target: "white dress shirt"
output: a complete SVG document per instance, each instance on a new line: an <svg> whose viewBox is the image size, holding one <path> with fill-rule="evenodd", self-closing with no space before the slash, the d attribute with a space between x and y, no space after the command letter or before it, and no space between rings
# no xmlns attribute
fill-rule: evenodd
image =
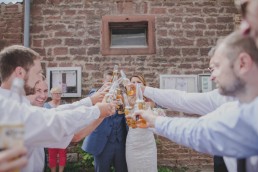
<svg viewBox="0 0 258 172"><path fill-rule="evenodd" d="M218 93L218 90L214 90L210 92L204 93L187 93L182 91L174 90L164 90L148 87L146 87L144 94L147 97L151 99L164 107L172 109L172 110L184 112L188 113L204 115L208 113L213 111L223 104L230 101L234 101L234 98L230 97L223 96ZM254 156L247 159L247 171L250 172L256 171L258 168L258 156ZM236 159L234 158L228 157L224 157L225 162L229 172L233 172L237 171Z"/></svg>
<svg viewBox="0 0 258 172"><path fill-rule="evenodd" d="M21 105L15 100L11 100L5 99L10 96L10 91L5 89L0 88L0 112L1 110L0 121L4 121L6 117L10 119L14 119L19 118L23 120L25 124L25 134L24 143L28 150L28 158L29 162L27 166L21 170L24 172L42 172L44 165L44 155L43 148L45 147L66 148L69 144L75 132L86 126L94 120L98 118L100 114L99 108L95 106L89 107L85 107L91 105L89 98L76 102L72 104L63 105L58 108L51 109L47 109L38 107L33 107L29 105L27 100Z"/></svg>

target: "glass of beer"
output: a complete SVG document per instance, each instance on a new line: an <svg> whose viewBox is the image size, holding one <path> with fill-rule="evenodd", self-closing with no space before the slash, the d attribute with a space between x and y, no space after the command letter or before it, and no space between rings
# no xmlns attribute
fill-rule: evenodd
<svg viewBox="0 0 258 172"><path fill-rule="evenodd" d="M24 123L21 121L16 120L12 121L11 120L5 121L1 119L0 126L0 151L2 151L13 147L22 146L24 142L24 138L25 128ZM11 172L17 172L21 171L18 169L16 169Z"/></svg>
<svg viewBox="0 0 258 172"><path fill-rule="evenodd" d="M136 123L139 128L147 128L147 122L139 115L137 115L136 118ZM137 107L134 109L141 110L145 110L146 108L146 103L143 101L136 101L135 107Z"/></svg>

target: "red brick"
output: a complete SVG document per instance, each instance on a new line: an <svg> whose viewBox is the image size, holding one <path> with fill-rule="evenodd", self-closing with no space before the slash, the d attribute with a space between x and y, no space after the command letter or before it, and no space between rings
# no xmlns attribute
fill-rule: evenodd
<svg viewBox="0 0 258 172"><path fill-rule="evenodd" d="M182 37L184 34L183 30L169 30L169 35L171 36L178 37Z"/></svg>
<svg viewBox="0 0 258 172"><path fill-rule="evenodd" d="M49 62L48 65L48 67L57 67L59 65L55 62Z"/></svg>
<svg viewBox="0 0 258 172"><path fill-rule="evenodd" d="M62 41L60 40L62 39L58 39L52 38L53 39L48 39L44 40L43 45L48 47L51 46L56 45L60 45Z"/></svg>
<svg viewBox="0 0 258 172"><path fill-rule="evenodd" d="M32 6L31 9L31 16L33 16L33 17L42 15L42 9L40 7Z"/></svg>
<svg viewBox="0 0 258 172"><path fill-rule="evenodd" d="M3 34L3 39L15 39L19 40L21 38L21 34L19 33L7 33Z"/></svg>
<svg viewBox="0 0 258 172"><path fill-rule="evenodd" d="M180 24L183 20L183 18L181 17L172 17L170 20L173 22L180 22Z"/></svg>
<svg viewBox="0 0 258 172"><path fill-rule="evenodd" d="M42 47L42 40L32 40L32 43L33 47Z"/></svg>
<svg viewBox="0 0 258 172"><path fill-rule="evenodd" d="M185 22L188 23L194 23L195 22L200 23L204 23L204 19L201 17L191 17L189 18L188 16L186 19L185 17Z"/></svg>
<svg viewBox="0 0 258 172"><path fill-rule="evenodd" d="M206 18L206 23L216 24L215 23L217 22L217 19L215 18Z"/></svg>
<svg viewBox="0 0 258 172"><path fill-rule="evenodd" d="M194 55L198 55L199 53L197 52L199 52L198 48L182 48L182 54L183 56L192 55L190 56Z"/></svg>
<svg viewBox="0 0 258 172"><path fill-rule="evenodd" d="M99 44L100 41L98 39L88 38L84 40L84 45L94 45Z"/></svg>
<svg viewBox="0 0 258 172"><path fill-rule="evenodd" d="M64 56L59 57L61 56L57 57L56 58L57 61L62 61L62 62L66 61L70 61L72 59L70 57Z"/></svg>
<svg viewBox="0 0 258 172"><path fill-rule="evenodd" d="M226 7L225 9L225 13L234 14L238 14L239 13L237 9L236 8L232 6L233 7Z"/></svg>
<svg viewBox="0 0 258 172"><path fill-rule="evenodd" d="M54 5L56 5L61 4L59 3L63 1L62 0L49 0L49 4L50 3Z"/></svg>
<svg viewBox="0 0 258 172"><path fill-rule="evenodd" d="M218 2L204 1L198 1L200 2L195 2L195 6L201 7L205 6L209 6L213 7L217 5L216 3Z"/></svg>
<svg viewBox="0 0 258 172"><path fill-rule="evenodd" d="M200 48L201 57L202 56L208 56L208 54L211 49L212 48Z"/></svg>
<svg viewBox="0 0 258 172"><path fill-rule="evenodd" d="M31 25L30 32L33 33L39 33L43 31L43 26L39 25L33 25L32 27Z"/></svg>
<svg viewBox="0 0 258 172"><path fill-rule="evenodd" d="M71 48L70 50L70 54L73 55L86 55L86 48Z"/></svg>
<svg viewBox="0 0 258 172"><path fill-rule="evenodd" d="M165 14L166 12L166 8L152 8L151 10L151 14Z"/></svg>
<svg viewBox="0 0 258 172"><path fill-rule="evenodd" d="M181 7L174 7L170 9L168 9L168 13L176 15L184 14L184 9Z"/></svg>
<svg viewBox="0 0 258 172"><path fill-rule="evenodd" d="M217 11L217 8L203 8L203 12L206 14L213 13L217 13L218 9Z"/></svg>
<svg viewBox="0 0 258 172"><path fill-rule="evenodd" d="M98 64L93 63L95 64L87 63L85 65L86 70L99 70L100 69L100 65Z"/></svg>
<svg viewBox="0 0 258 172"><path fill-rule="evenodd" d="M72 32L64 31L58 31L56 32L55 33L55 37L72 37L73 33Z"/></svg>
<svg viewBox="0 0 258 172"><path fill-rule="evenodd" d="M180 49L172 48L164 48L163 51L163 55L167 57L174 56L180 56L181 54L180 53Z"/></svg>
<svg viewBox="0 0 258 172"><path fill-rule="evenodd" d="M98 47L90 47L89 49L88 47L87 55L95 55L100 54L100 48Z"/></svg>
<svg viewBox="0 0 258 172"><path fill-rule="evenodd" d="M66 63L62 62L64 63L61 63L60 62L59 67L72 67L73 64L71 63L66 62L68 63Z"/></svg>
<svg viewBox="0 0 258 172"><path fill-rule="evenodd" d="M208 29L214 29L219 30L223 30L227 29L227 25L225 24L210 24L209 26L208 24Z"/></svg>
<svg viewBox="0 0 258 172"><path fill-rule="evenodd" d="M61 30L64 29L62 30L66 29L66 26L62 24L49 24L45 25L45 31L56 30Z"/></svg>
<svg viewBox="0 0 258 172"><path fill-rule="evenodd" d="M200 47L201 46L208 46L209 44L209 40L204 38L200 38L202 39L198 39L196 45L196 46Z"/></svg>
<svg viewBox="0 0 258 172"><path fill-rule="evenodd" d="M59 55L67 55L68 53L68 48L66 47L58 47L54 48L54 49L53 53L54 51L54 56Z"/></svg>
<svg viewBox="0 0 258 172"><path fill-rule="evenodd" d="M74 10L66 10L64 11L65 15L71 15L72 16L76 14L76 11Z"/></svg>
<svg viewBox="0 0 258 172"><path fill-rule="evenodd" d="M158 39L158 45L161 46L170 46L171 44L171 39L165 38L162 38Z"/></svg>
<svg viewBox="0 0 258 172"><path fill-rule="evenodd" d="M233 22L233 17L218 17L217 19L218 23L228 23Z"/></svg>
<svg viewBox="0 0 258 172"><path fill-rule="evenodd" d="M60 16L60 11L55 9L44 9L42 13L44 14L42 15L58 15L59 14Z"/></svg>
<svg viewBox="0 0 258 172"><path fill-rule="evenodd" d="M201 8L189 7L190 8L186 8L186 12L189 13L193 14L194 13L200 14L202 10Z"/></svg>
<svg viewBox="0 0 258 172"><path fill-rule="evenodd" d="M201 29L205 30L207 28L207 24L196 24L195 27L197 29Z"/></svg>
<svg viewBox="0 0 258 172"><path fill-rule="evenodd" d="M194 25L190 24L182 24L182 28L185 29L193 29L194 27Z"/></svg>
<svg viewBox="0 0 258 172"><path fill-rule="evenodd" d="M214 31L206 30L208 31L204 31L204 36L216 36L216 32Z"/></svg>
<svg viewBox="0 0 258 172"><path fill-rule="evenodd" d="M231 33L233 32L230 30L226 31L216 31L218 37L219 36L226 36L230 34Z"/></svg>
<svg viewBox="0 0 258 172"><path fill-rule="evenodd" d="M66 40L65 38L65 45L72 46L78 46L82 44L82 40L78 39L71 38L67 38Z"/></svg>
<svg viewBox="0 0 258 172"><path fill-rule="evenodd" d="M177 46L190 46L194 44L194 42L195 41L184 38L175 38L174 40L173 38L174 45Z"/></svg>
<svg viewBox="0 0 258 172"><path fill-rule="evenodd" d="M187 64L183 63L185 64L181 64L177 67L181 68L185 68L188 69L192 68L192 64Z"/></svg>

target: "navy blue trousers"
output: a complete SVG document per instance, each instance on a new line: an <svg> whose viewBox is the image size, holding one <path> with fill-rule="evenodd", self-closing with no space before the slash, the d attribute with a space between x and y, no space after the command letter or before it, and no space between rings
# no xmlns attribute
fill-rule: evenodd
<svg viewBox="0 0 258 172"><path fill-rule="evenodd" d="M95 172L110 172L111 170L111 166L113 166L115 170L115 172L127 172L127 167L125 155L125 142L107 142L104 149L102 153L96 156L94 156L94 164Z"/></svg>

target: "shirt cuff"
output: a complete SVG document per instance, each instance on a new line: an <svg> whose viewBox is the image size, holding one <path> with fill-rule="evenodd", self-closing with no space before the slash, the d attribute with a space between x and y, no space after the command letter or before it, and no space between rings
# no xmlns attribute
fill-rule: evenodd
<svg viewBox="0 0 258 172"><path fill-rule="evenodd" d="M90 97L86 97L88 98L85 98L81 100L83 106L84 105L88 107L93 106L92 102Z"/></svg>
<svg viewBox="0 0 258 172"><path fill-rule="evenodd" d="M101 113L99 108L97 107L99 106L92 106L93 109L94 119L98 119L100 117L100 113Z"/></svg>
<svg viewBox="0 0 258 172"><path fill-rule="evenodd" d="M144 92L144 96L150 99L153 99L154 97L154 90L155 88L150 87L146 86Z"/></svg>

